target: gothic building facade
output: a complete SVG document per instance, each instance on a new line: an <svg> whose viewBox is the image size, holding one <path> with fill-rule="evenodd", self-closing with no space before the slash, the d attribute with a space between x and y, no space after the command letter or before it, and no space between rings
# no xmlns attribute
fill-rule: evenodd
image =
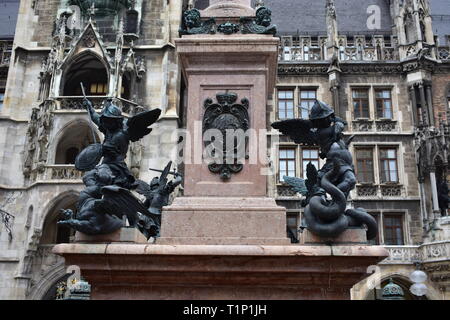
<svg viewBox="0 0 450 320"><path fill-rule="evenodd" d="M449 129L449 60L450 6L442 1L397 0L385 1L328 1L299 4L293 2L263 1L271 8L275 22L279 27L280 45L277 87L270 112L272 121L300 117L305 119L316 98L333 106L336 114L347 122L346 137L354 136L350 148L354 159L357 184L351 195L351 206L364 208L378 220L379 232L373 243L386 246L391 256L378 265L380 271L375 282L382 287L392 278L410 298L418 298L410 293L410 273L418 267L428 272L428 299L448 298L449 270L448 205L438 199L448 197ZM277 173L269 181L273 196L288 209L287 223L294 241L303 237L295 231L304 226L299 198L283 181L283 176L306 177L306 165L311 162L318 167L324 164L317 149L306 146L297 146L287 138L272 130L270 134L275 157L271 158ZM370 286L373 277L355 286L352 293L355 299L380 299L381 291ZM433 20L439 20L438 27L433 27Z"/></svg>
<svg viewBox="0 0 450 320"><path fill-rule="evenodd" d="M302 242L302 216L301 197L290 190L283 180L283 176L305 177L306 165L310 162L319 168L323 163L316 148L296 145L269 126L271 122L292 118L306 118L316 98L334 107L335 113L347 122L346 137L354 136L351 146L358 183L351 194L351 206L364 208L378 220L379 234L373 243L388 247L390 256L371 271L380 271L353 287L352 298L357 299L378 299L383 286L391 279L402 288L407 299L449 299L450 281L450 218L444 204L445 183L449 181L450 109L450 8L446 0L384 0L332 1L265 0L263 4L272 10L272 22L277 25L280 40L277 87L267 108L268 118L267 129L271 152L268 156L274 174L268 176L269 195L288 210L287 224L293 244ZM11 232L0 222L0 298L45 299L54 297L55 284L65 276L64 260L50 252L54 244L71 241L73 234L67 229L57 227L59 210L73 207L83 186L80 174L73 166L75 157L85 146L101 138L101 133L93 129L80 103L83 96L81 82L87 94L99 109L104 98L113 99L127 116L149 108L160 107L164 113L151 135L131 147L127 160L134 175L147 182L152 176L148 169L161 167L172 157L178 138L173 132L184 125L185 86L178 66L173 41L178 35L183 10L194 1L160 0L117 0L99 1L77 0L35 0L20 2L14 45L7 50L11 55L3 105L0 110L0 209L10 214ZM418 267L428 273L426 296L418 297L411 293L409 274ZM196 0L195 5L200 11L209 5L209 0ZM253 6L261 6L263 1L254 1Z"/></svg>
<svg viewBox="0 0 450 320"><path fill-rule="evenodd" d="M80 190L83 186L80 173L74 167L75 156L87 145L102 138L102 134L90 124L86 112L80 103L83 97L82 84L86 95L94 104L96 109L101 109L101 102L109 98L120 106L124 115L129 116L150 108L161 108L163 117L153 127L153 134L131 145L127 160L128 165L135 176L147 182L154 176L147 168L162 168L170 157L169 152L175 144L172 133L178 126L179 77L173 40L178 34L182 10L181 1L158 0L154 1L134 0L89 1L81 0L35 0L20 2L14 44L0 120L1 151L0 168L0 201L3 211L11 215L12 232L1 231L0 249L1 281L0 298L42 299L53 295L54 283L65 274L64 260L50 252L54 244L71 241L73 234L69 229L56 226L61 208L74 208Z"/></svg>

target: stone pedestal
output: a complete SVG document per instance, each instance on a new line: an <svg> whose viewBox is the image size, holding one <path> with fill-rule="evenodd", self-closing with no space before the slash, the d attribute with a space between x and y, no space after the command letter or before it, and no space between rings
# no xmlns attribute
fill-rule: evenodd
<svg viewBox="0 0 450 320"><path fill-rule="evenodd" d="M171 206L165 208L162 217L161 238L157 239L156 244L237 244L286 245L290 243L286 235L286 215L285 208L277 206L273 198L261 197L240 198L236 197L177 197Z"/></svg>
<svg viewBox="0 0 450 320"><path fill-rule="evenodd" d="M99 235L91 236L93 235L87 235L77 231L75 234L75 238L74 242L79 243L118 243L116 242L125 243L147 243L147 240L143 234L135 228L129 227L124 227L114 232L109 234Z"/></svg>
<svg viewBox="0 0 450 320"><path fill-rule="evenodd" d="M258 299L264 300L277 299L310 300L315 299L349 299L351 287L367 275L367 267L376 264L387 256L385 248L375 246L326 246L305 246L291 245L287 246L243 245L169 245L115 244L61 244L54 247L53 252L64 256L67 265L79 265L82 275L92 286L91 299L220 299L225 300Z"/></svg>

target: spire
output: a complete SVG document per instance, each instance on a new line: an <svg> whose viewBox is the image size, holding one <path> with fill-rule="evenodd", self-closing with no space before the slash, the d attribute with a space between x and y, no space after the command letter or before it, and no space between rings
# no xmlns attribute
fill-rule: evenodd
<svg viewBox="0 0 450 320"><path fill-rule="evenodd" d="M334 0L326 0L326 14L327 36L327 59L331 59L334 55L338 55L338 29L336 15L336 9Z"/></svg>

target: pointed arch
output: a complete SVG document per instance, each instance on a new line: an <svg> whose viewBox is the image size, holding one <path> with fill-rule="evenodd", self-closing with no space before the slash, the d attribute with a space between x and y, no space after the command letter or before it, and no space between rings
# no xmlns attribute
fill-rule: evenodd
<svg viewBox="0 0 450 320"><path fill-rule="evenodd" d="M65 69L64 69L61 83L60 94L64 96L81 96L82 94L80 85L81 81L86 89L86 95L108 95L109 81L110 77L109 70L105 61L95 52L90 50L86 50L81 53L73 57L68 61Z"/></svg>
<svg viewBox="0 0 450 320"><path fill-rule="evenodd" d="M66 243L70 242L70 238L74 233L71 229L57 225L57 221L59 220L60 214L60 209L70 209L75 210L79 195L79 192L74 190L70 190L60 194L49 203L45 211L46 213L41 227L42 229L42 235L40 239L40 245L45 244L49 244Z"/></svg>
<svg viewBox="0 0 450 320"><path fill-rule="evenodd" d="M53 155L53 164L74 164L75 157L86 147L94 142L93 132L94 132L96 142L100 141L99 135L96 128L94 128L86 119L76 119L66 124L56 135L54 140L55 142L51 151Z"/></svg>

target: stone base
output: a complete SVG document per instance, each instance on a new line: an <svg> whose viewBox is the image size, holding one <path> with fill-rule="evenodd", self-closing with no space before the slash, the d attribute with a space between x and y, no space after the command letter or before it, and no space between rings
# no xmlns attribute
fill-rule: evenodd
<svg viewBox="0 0 450 320"><path fill-rule="evenodd" d="M287 246L217 245L178 245L110 244L57 244L52 251L64 257L66 265L79 265L82 275L92 286L91 299L172 299L241 300L257 299L261 300L278 299L308 300L317 299L350 299L350 290L352 286L367 276L367 267L376 264L388 255L387 250L380 246L322 246L291 245Z"/></svg>
<svg viewBox="0 0 450 320"><path fill-rule="evenodd" d="M366 230L363 228L349 228L336 238L328 238L320 237L305 229L301 235L300 239L300 243L305 244L321 244L325 245L334 244L367 244L367 239Z"/></svg>
<svg viewBox="0 0 450 320"><path fill-rule="evenodd" d="M80 232L75 232L75 243L112 243L116 242L135 243L147 243L147 239L145 237L140 231L135 228L131 227L124 227L110 234L100 235L87 235Z"/></svg>
<svg viewBox="0 0 450 320"><path fill-rule="evenodd" d="M265 197L238 198L234 197L177 197L171 206L164 207L162 215L161 237L156 240L156 244L213 244L217 245L230 244L242 244L285 245L291 243L286 234L286 209L277 205L274 199Z"/></svg>

